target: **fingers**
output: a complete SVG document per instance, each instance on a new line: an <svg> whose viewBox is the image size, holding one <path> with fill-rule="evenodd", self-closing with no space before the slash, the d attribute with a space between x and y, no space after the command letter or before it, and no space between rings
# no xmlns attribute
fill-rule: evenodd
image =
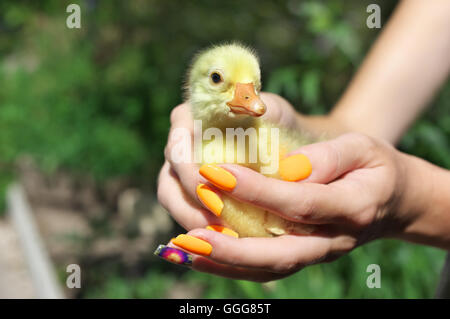
<svg viewBox="0 0 450 319"><path fill-rule="evenodd" d="M167 209L178 223L183 227L188 230L196 228L203 228L209 225L220 225L221 221L216 217L207 211L198 207L195 202L184 193L179 182L174 174L171 170L168 162L166 162L161 170L159 178L158 199L163 206ZM193 255L193 259L191 267L196 270L213 274L232 279L249 280L259 282L265 282L282 278L286 275L269 272L265 271L248 269L221 264L198 255ZM179 248L170 242L167 247Z"/></svg>
<svg viewBox="0 0 450 319"><path fill-rule="evenodd" d="M261 92L260 96L267 108L265 113L262 117L263 120L267 120L274 123L281 123L283 119L282 120L283 115L282 108L278 107L282 98L277 95L270 93Z"/></svg>
<svg viewBox="0 0 450 319"><path fill-rule="evenodd" d="M314 224L355 222L355 217L360 211L370 196L365 193L361 192L361 181L349 178L333 182L348 173L363 168L373 168L381 163L380 157L376 154L378 145L372 139L360 134L346 134L334 140L306 146L295 152L307 155L312 165L312 174L305 180L299 183L283 181L266 177L250 169L235 165L223 164L222 168L234 177L234 182L232 190L219 184L225 180L226 174L219 174L215 172L206 174L201 171L202 175L216 186L229 193L234 198L271 211L293 221Z"/></svg>
<svg viewBox="0 0 450 319"><path fill-rule="evenodd" d="M309 236L296 236L288 235L272 238L241 238L239 239L216 232L204 229L196 229L189 232L188 235L196 237L205 241L211 245L212 249L208 257L215 262L235 267L242 267L262 271L266 271L279 274L289 274L299 270L304 266L316 263L324 259L330 250L332 244L330 238Z"/></svg>
<svg viewBox="0 0 450 319"><path fill-rule="evenodd" d="M184 103L175 107L171 112L170 117L171 125L178 124L182 124L181 127L184 127L190 130L194 129L193 128L193 124L190 105L188 103Z"/></svg>
<svg viewBox="0 0 450 319"><path fill-rule="evenodd" d="M167 261L177 264L188 266L195 270L217 275L232 279L241 279L259 282L265 282L281 278L286 276L286 274L281 274L260 270L247 269L245 268L232 266L218 263L212 260L202 256L193 254L187 250L175 245L171 241L166 245L160 245L154 253L157 256Z"/></svg>
<svg viewBox="0 0 450 319"><path fill-rule="evenodd" d="M312 164L313 168L310 176L301 182L324 183L330 183L344 174L352 170L362 167L366 167L369 162L373 161L377 158L373 156L373 152L376 147L376 142L371 138L362 134L356 133L349 133L340 136L336 139L304 146L297 150L289 154L289 156L300 153L306 155Z"/></svg>
<svg viewBox="0 0 450 319"><path fill-rule="evenodd" d="M185 193L180 183L175 174L171 171L169 163L166 161L161 170L158 180L158 199L162 206L166 208L177 222L184 228L188 230L200 227L205 227L209 225L221 225L221 221L214 215L202 208L191 198Z"/></svg>
<svg viewBox="0 0 450 319"><path fill-rule="evenodd" d="M258 282L266 282L281 279L300 270L303 266L300 266L294 269L278 273L269 271L232 266L219 263L202 256L195 255L193 258L192 269L236 280L248 280ZM336 260L346 252L330 253L328 256L315 260L307 265L319 262L330 262Z"/></svg>
<svg viewBox="0 0 450 319"><path fill-rule="evenodd" d="M298 271L306 266L322 262L329 262L350 251L356 246L356 238L348 235L339 235L330 237L308 236L297 236L289 235L273 238L237 238L206 229L194 229L186 234L180 235L166 246L180 250L187 254L191 260L190 265L193 269L233 279L242 279L263 282L282 278Z"/></svg>
<svg viewBox="0 0 450 319"><path fill-rule="evenodd" d="M236 186L228 194L237 199L268 210L281 216L286 219L297 222L316 224L320 224L345 221L344 211L347 203L353 201L352 196L341 187L334 187L329 185L310 183L294 183L266 177L250 169L236 165L231 165L225 164L220 166L232 174L236 179Z"/></svg>
<svg viewBox="0 0 450 319"><path fill-rule="evenodd" d="M187 104L181 104L174 109L171 114L171 129L169 133L168 142L165 151L165 159L169 162L171 167L178 177L183 187L189 196L194 199L198 199L195 191L198 184L203 181L198 173L199 166L194 162L193 143L193 122L189 105Z"/></svg>
<svg viewBox="0 0 450 319"><path fill-rule="evenodd" d="M296 112L290 103L280 96L272 93L265 92L261 92L261 98L266 106L267 108L266 113L262 117L262 119L286 127L293 129L297 127Z"/></svg>

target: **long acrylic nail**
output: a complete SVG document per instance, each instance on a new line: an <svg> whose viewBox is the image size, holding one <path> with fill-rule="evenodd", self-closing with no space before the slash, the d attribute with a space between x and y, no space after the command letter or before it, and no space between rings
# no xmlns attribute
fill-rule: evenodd
<svg viewBox="0 0 450 319"><path fill-rule="evenodd" d="M286 158L280 161L279 166L279 173L282 179L286 181L297 181L302 180L306 178L311 174L312 170L312 166L310 160L305 155L301 154L297 154Z"/></svg>
<svg viewBox="0 0 450 319"><path fill-rule="evenodd" d="M191 266L192 264L192 255L181 250L163 245L159 245L156 250L155 249L154 255L161 257L161 258L173 263L181 265Z"/></svg>
<svg viewBox="0 0 450 319"><path fill-rule="evenodd" d="M217 216L220 216L224 205L223 201L221 199L218 194L205 184L199 184L197 187L196 191L199 199L205 206Z"/></svg>
<svg viewBox="0 0 450 319"><path fill-rule="evenodd" d="M176 237L172 242L173 244L189 251L193 253L201 255L208 256L211 254L212 250L212 245L207 242L203 240L189 235L181 234Z"/></svg>
<svg viewBox="0 0 450 319"><path fill-rule="evenodd" d="M214 231L237 238L239 238L239 237L238 233L237 233L231 229L228 228L221 225L210 225L206 227L206 229Z"/></svg>
<svg viewBox="0 0 450 319"><path fill-rule="evenodd" d="M199 173L214 185L221 189L226 191L230 191L234 189L236 185L236 179L231 173L224 169L218 166L211 164L205 164L200 167Z"/></svg>

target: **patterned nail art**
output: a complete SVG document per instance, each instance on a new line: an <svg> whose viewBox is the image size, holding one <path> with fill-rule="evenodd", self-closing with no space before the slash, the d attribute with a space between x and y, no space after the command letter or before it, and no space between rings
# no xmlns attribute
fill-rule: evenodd
<svg viewBox="0 0 450 319"><path fill-rule="evenodd" d="M176 248L168 247L165 245L159 245L157 249L155 250L154 254L170 262L181 265L190 266L192 263L192 255Z"/></svg>

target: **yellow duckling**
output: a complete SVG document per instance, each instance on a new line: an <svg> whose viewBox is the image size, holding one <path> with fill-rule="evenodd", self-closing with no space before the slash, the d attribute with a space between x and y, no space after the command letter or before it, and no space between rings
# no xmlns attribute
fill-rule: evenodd
<svg viewBox="0 0 450 319"><path fill-rule="evenodd" d="M260 118L267 110L259 95L261 87L259 62L256 56L250 49L238 44L228 44L213 47L199 54L195 59L189 71L186 91L192 110L194 121L201 121L202 131L206 133L208 129L212 129L209 139L202 138L201 150L201 164L235 163L246 166L268 176L281 179L278 169L278 163L287 153L313 141L298 132L279 127ZM269 237L292 233L306 234L312 232L312 226L290 222L272 213L246 203L240 202L224 194L222 195L223 207L219 215L226 226L237 232L240 237Z"/></svg>

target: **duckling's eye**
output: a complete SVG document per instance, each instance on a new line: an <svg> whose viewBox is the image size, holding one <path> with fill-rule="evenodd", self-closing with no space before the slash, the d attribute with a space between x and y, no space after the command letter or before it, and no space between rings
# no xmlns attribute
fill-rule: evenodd
<svg viewBox="0 0 450 319"><path fill-rule="evenodd" d="M217 84L221 82L222 82L222 77L219 73L215 72L213 72L210 76L213 83Z"/></svg>

